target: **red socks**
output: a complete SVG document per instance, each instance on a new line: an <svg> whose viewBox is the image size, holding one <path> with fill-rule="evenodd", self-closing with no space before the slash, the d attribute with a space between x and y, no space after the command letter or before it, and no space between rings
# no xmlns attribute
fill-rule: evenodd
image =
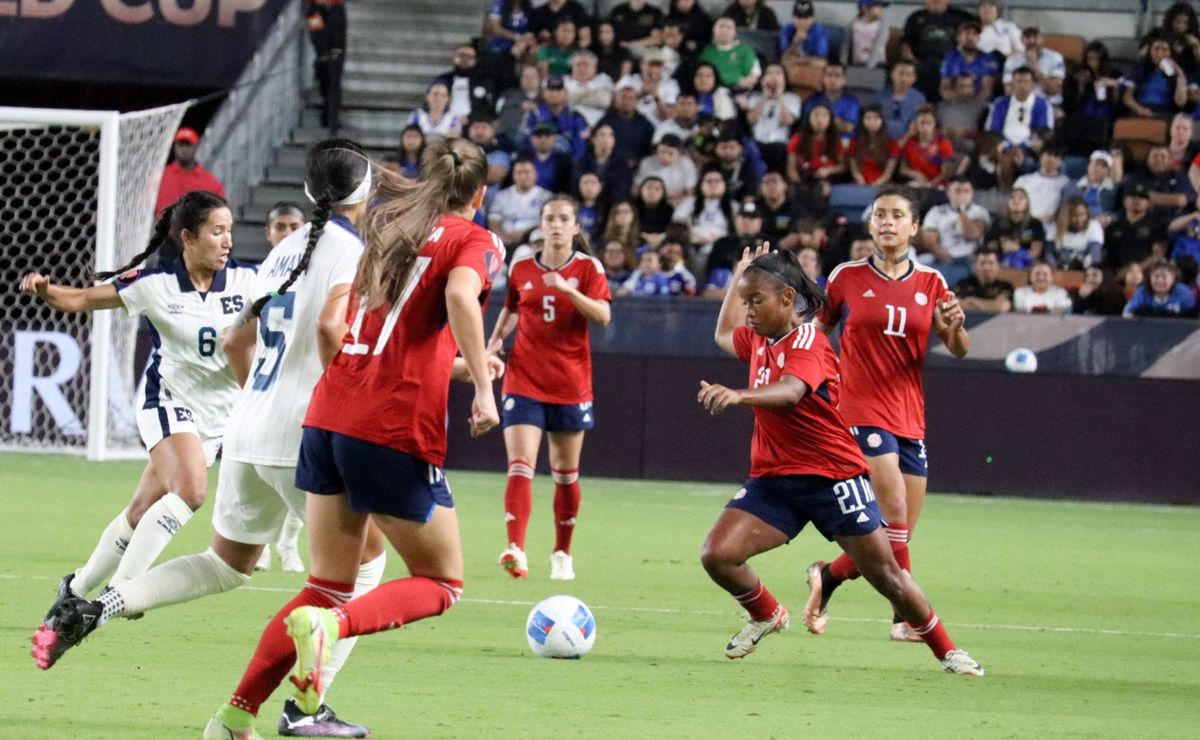
<svg viewBox="0 0 1200 740"><path fill-rule="evenodd" d="M759 580L750 591L734 597L748 612L753 621L764 621L773 617L779 607L779 603Z"/></svg>
<svg viewBox="0 0 1200 740"><path fill-rule="evenodd" d="M948 635L946 630L935 613L931 610L925 621L919 624L910 621L909 625L912 629L929 647L935 656L940 660L950 651L955 649L955 645Z"/></svg>
<svg viewBox="0 0 1200 740"><path fill-rule="evenodd" d="M523 550L525 546L526 532L532 507L532 480L534 476L534 469L528 462L518 459L509 463L507 481L504 499L506 528L509 542L514 543Z"/></svg>
<svg viewBox="0 0 1200 740"><path fill-rule="evenodd" d="M455 604L462 594L463 584L462 580L445 580L422 577L409 577L386 582L334 610L339 620L339 638L363 635L396 628L425 618L439 615Z"/></svg>
<svg viewBox="0 0 1200 740"><path fill-rule="evenodd" d="M355 583L338 583L315 578L310 576L304 588L273 617L264 630L248 666L230 702L234 706L256 715L261 705L279 685L295 662L294 641L287 635L283 620L296 608L302 606L313 606L331 608L347 602L353 593Z"/></svg>
<svg viewBox="0 0 1200 740"><path fill-rule="evenodd" d="M573 533L580 504L581 494L578 469L571 470L551 470L555 483L554 508L556 536L554 550L569 553Z"/></svg>
<svg viewBox="0 0 1200 740"><path fill-rule="evenodd" d="M829 564L830 574L835 578L841 581L858 578L860 574L852 558L847 553L843 552Z"/></svg>
<svg viewBox="0 0 1200 740"><path fill-rule="evenodd" d="M897 562L903 570L911 573L910 555L908 545L909 532L907 524L890 524L884 529Z"/></svg>

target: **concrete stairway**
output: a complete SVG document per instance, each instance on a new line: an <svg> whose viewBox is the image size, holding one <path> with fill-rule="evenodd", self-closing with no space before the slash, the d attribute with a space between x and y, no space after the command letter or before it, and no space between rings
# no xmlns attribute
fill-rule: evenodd
<svg viewBox="0 0 1200 740"><path fill-rule="evenodd" d="M376 162L396 149L403 123L409 112L420 105L430 78L450 68L453 47L480 34L485 14L484 0L351 0L347 5L349 17L348 50L343 83L344 100L339 135L359 142ZM279 200L293 200L308 207L302 188L306 152L309 146L327 137L327 131L319 125L319 98L312 90L301 120L288 142L279 148L263 182L253 188L249 199L239 205L234 231L235 253L239 259L261 260L268 249L262 232L263 219L270 207Z"/></svg>

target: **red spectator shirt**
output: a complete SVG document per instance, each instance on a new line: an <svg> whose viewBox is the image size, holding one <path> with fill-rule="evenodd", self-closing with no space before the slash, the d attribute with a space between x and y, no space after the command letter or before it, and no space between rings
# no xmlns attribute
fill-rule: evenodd
<svg viewBox="0 0 1200 740"><path fill-rule="evenodd" d="M824 167L835 166L840 159L838 151L826 152L825 138L816 138L806 141L802 134L796 134L791 137L787 146L788 153L793 154L796 158L797 171L801 176L812 175L818 170Z"/></svg>
<svg viewBox="0 0 1200 740"><path fill-rule="evenodd" d="M949 140L939 134L934 141L928 144L923 144L919 142L916 136L909 138L905 144L902 151L904 159L911 168L921 173L930 180L937 178L942 172L942 164L953 159L953 148Z"/></svg>
<svg viewBox="0 0 1200 740"><path fill-rule="evenodd" d="M910 261L910 268L902 278L892 279L879 272L868 259L841 264L830 274L826 288L831 303L818 320L828 328L844 321L840 342L844 383L840 409L848 424L883 428L900 437L923 439L926 432L922 372L936 305L948 290L942 274L933 269Z"/></svg>
<svg viewBox="0 0 1200 740"><path fill-rule="evenodd" d="M225 198L225 191L221 182L197 161L190 170L182 168L178 162L172 162L165 167L163 172L155 208L156 217L185 194L195 190L207 191Z"/></svg>
<svg viewBox="0 0 1200 740"><path fill-rule="evenodd" d="M444 214L414 263L408 285L398 302L365 311L353 295L346 315L350 327L341 349L316 386L304 425L342 434L399 450L434 465L443 466L446 451L448 394L452 362L458 350L449 326L445 295L449 274L459 266L475 270L482 280L481 305L485 302L490 285L504 265L504 248L498 236L459 216Z"/></svg>
<svg viewBox="0 0 1200 740"><path fill-rule="evenodd" d="M573 404L592 401L593 393L588 321L565 294L544 284L543 277L551 271L541 264L537 255L515 260L510 269L505 308L519 316L516 337L504 379L503 392L527 397L544 403ZM611 301L611 294L603 266L597 259L575 252L557 272L586 296L596 300Z"/></svg>
<svg viewBox="0 0 1200 740"><path fill-rule="evenodd" d="M789 475L817 475L842 481L868 471L864 458L837 408L840 378L838 359L825 335L812 323L797 327L776 342L761 336L747 327L738 327L733 333L733 343L738 359L749 363L749 387L753 389L778 382L783 375L791 375L803 381L810 390L797 405L789 408L772 408L754 407L755 423L751 447L751 477L775 477Z"/></svg>
<svg viewBox="0 0 1200 740"><path fill-rule="evenodd" d="M859 161L861 173L866 184L872 184L882 177L886 161L883 168L878 164L874 156L862 156ZM886 145L887 153L887 160L898 159L901 150L895 140L889 138ZM851 157L857 157L859 140L855 139L849 145L847 155Z"/></svg>

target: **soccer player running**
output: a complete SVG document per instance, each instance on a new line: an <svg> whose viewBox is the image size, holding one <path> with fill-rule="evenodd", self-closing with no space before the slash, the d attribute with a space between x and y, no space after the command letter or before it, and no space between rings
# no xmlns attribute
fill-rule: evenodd
<svg viewBox="0 0 1200 740"><path fill-rule="evenodd" d="M611 317L611 297L603 265L591 255L577 220L579 207L568 196L555 196L542 205L540 228L546 243L540 253L515 260L510 269L507 298L489 341L489 351L500 352L506 337L517 330L504 381L501 413L508 464L504 502L508 547L500 554L499 563L513 578L526 578L529 571L524 541L532 507L532 482L543 431L547 434L551 470L555 484L553 507L556 537L551 557L550 579L569 580L575 579L571 543L581 499L579 465L585 431L594 427L589 321L607 325Z"/></svg>
<svg viewBox="0 0 1200 740"><path fill-rule="evenodd" d="M314 220L278 243L261 266L249 291L252 300L224 339L224 349L242 386L225 435L214 509L212 542L206 552L173 559L104 592L97 601L71 600L62 608L54 630L64 651L113 618L229 591L244 584L251 577L260 553L272 541L285 516L305 514L305 494L294 485L303 422L313 390L324 368L341 349L350 290L363 249L355 224L366 211L372 183L371 171L363 151L349 140L333 139L314 145L307 157L305 188L314 202ZM323 703L315 714L305 714L290 700L286 703L279 724L280 734L291 736L366 737L368 728L343 721ZM355 583L355 594L364 593L380 582L386 561L382 534L372 525ZM326 670L326 689L354 646L354 639L338 641Z"/></svg>
<svg viewBox="0 0 1200 740"><path fill-rule="evenodd" d="M842 264L831 273L828 282L829 305L817 316L818 326L827 334L844 321L840 342L843 391L840 409L867 460L890 546L901 568L911 573L908 542L925 498L928 470L924 438L925 424L922 370L932 330L955 357L964 357L970 349L964 311L940 272L911 260L909 243L919 230L916 195L908 188L892 186L881 189L873 203L868 227L876 252L865 259ZM828 599L842 582L860 576L854 559L844 552L830 563L819 561L808 567L809 596L804 611L804 624L813 635L825 632ZM921 641L901 614L896 613L890 633L893 640Z"/></svg>
<svg viewBox="0 0 1200 740"><path fill-rule="evenodd" d="M446 451L448 386L451 376L473 383L475 391L470 420L471 434L481 435L500 423L490 380L500 369L487 355L481 308L492 280L504 264L503 245L496 236L471 222L486 192L487 161L478 146L456 137L429 143L424 154L421 180L411 181L383 171L362 229L366 247L349 301L350 329L339 351L317 384L304 423L295 483L306 495L311 564L307 585L268 624L238 687L205 728L205 738L256 738L254 715L292 667L297 703L308 714L318 710L331 646L338 639L387 630L440 614L457 602L462 590L463 562L456 513L442 467ZM355 577L372 518L406 563L410 576L389 581L353 599Z"/></svg>
<svg viewBox="0 0 1200 740"><path fill-rule="evenodd" d="M725 646L725 656L737 660L755 651L762 637L788 627L788 610L776 601L746 561L752 557L789 543L810 520L827 539L834 540L857 562L864 576L920 634L947 672L983 676L983 669L964 651L958 651L915 581L900 569L891 553L867 474L868 468L837 408L839 392L839 363L825 335L808 319L824 310L828 299L789 252L768 253L762 246L752 254L748 248L737 265L718 317L715 339L720 349L750 365L749 388L740 390L702 381L697 400L714 416L736 405L752 406L755 415L750 477L726 506L704 542L701 561L709 576L747 610L750 620Z"/></svg>
<svg viewBox="0 0 1200 740"><path fill-rule="evenodd" d="M145 572L206 499L207 469L215 461L238 386L218 339L243 307L255 270L232 261L232 213L223 198L204 191L192 191L164 210L157 222L149 246L118 271L97 273L100 280L118 279L82 289L54 284L37 271L23 276L20 290L35 295L57 310L72 312L122 308L131 316L144 315L149 321L154 345L139 390L140 404L136 417L140 435L151 456L128 506L106 527L86 564L61 579L56 599L32 639L32 654L41 669L49 669L70 645L59 641L55 627L67 600L84 597L103 584L116 585ZM171 233L182 243L182 257L157 269L130 272L160 248Z"/></svg>

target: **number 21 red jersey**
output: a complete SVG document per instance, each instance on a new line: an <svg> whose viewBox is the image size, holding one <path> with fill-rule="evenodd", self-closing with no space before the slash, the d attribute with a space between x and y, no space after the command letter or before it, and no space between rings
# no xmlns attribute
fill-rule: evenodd
<svg viewBox="0 0 1200 740"><path fill-rule="evenodd" d="M901 277L893 279L879 272L869 258L842 264L831 273L827 285L830 305L818 320L829 328L843 321L840 343L843 384L840 411L850 425L881 427L901 437L923 440L925 433L925 416L922 372L936 305L947 291L947 285L940 272L910 260L910 269Z"/></svg>
<svg viewBox="0 0 1200 740"><path fill-rule="evenodd" d="M449 326L445 295L450 271L462 266L477 271L483 284L479 301L484 304L492 281L504 265L504 247L498 236L456 215L444 214L420 252L399 301L366 311L360 306L356 296L352 296L347 317L350 327L341 349L316 386L304 425L342 434L399 450L440 467L446 455L446 418L451 367L458 350Z"/></svg>

